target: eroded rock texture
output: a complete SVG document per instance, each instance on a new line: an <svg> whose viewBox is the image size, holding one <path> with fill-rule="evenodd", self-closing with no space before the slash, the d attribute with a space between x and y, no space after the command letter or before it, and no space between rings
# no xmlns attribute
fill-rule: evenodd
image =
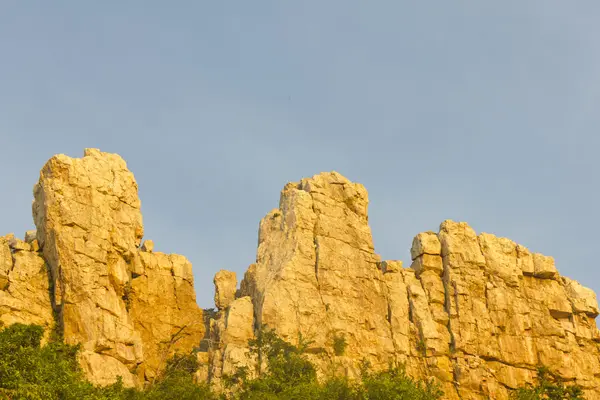
<svg viewBox="0 0 600 400"><path fill-rule="evenodd" d="M173 254L138 252L133 264L132 277L129 289L129 313L134 323L135 330L140 333L143 345L144 362L136 371L139 377L148 381L154 378L169 357L175 352L186 353L198 347L204 334L203 312L198 308L193 284L192 265L184 256Z"/></svg>
<svg viewBox="0 0 600 400"><path fill-rule="evenodd" d="M78 159L57 154L42 169L39 182L34 189L33 215L37 228L37 237L49 269L53 295L51 299L57 316L57 322L67 343L82 343L81 362L89 377L94 383L105 384L113 382L119 374L127 385L134 385L154 376L161 363L177 348L189 349L198 345L204 330L201 312L196 304L190 263L182 256L142 251L139 247L143 232L142 217L135 179L120 156L86 148L84 158Z"/></svg>
<svg viewBox="0 0 600 400"><path fill-rule="evenodd" d="M49 278L45 262L40 253L37 241L31 239L30 243L17 239L12 234L0 238L0 323L7 326L14 323L37 324L46 328L46 338L54 328L54 322L49 293Z"/></svg>
<svg viewBox="0 0 600 400"><path fill-rule="evenodd" d="M227 300L235 291L230 282L223 284L223 272L214 282L219 285L215 299L222 312L210 323L214 346L209 351L210 367L209 378L217 382L222 374L253 362L243 350L244 342L263 324L276 330L284 339L296 343L300 337L314 341L308 352L323 374L333 370L356 377L360 361L365 358L376 368L385 368L390 361L404 363L410 375L420 378L434 377L442 386L448 399L507 399L511 389L534 380L538 366L544 365L563 378L583 386L591 398L600 398L599 334L595 324L598 308L595 293L574 281L560 276L551 257L531 253L524 247L509 240L485 233L478 235L467 224L448 221L442 223L438 232L425 232L415 236L411 250L412 266L404 269L400 261L381 261L374 250L367 214L368 197L365 188L333 172L286 185L281 194L279 208L270 212L260 223L257 259L247 270L235 300ZM348 346L343 355L336 355L332 346L335 337L344 337ZM229 330L241 331L235 346L231 345ZM226 355L226 348L235 349L235 357Z"/></svg>
<svg viewBox="0 0 600 400"><path fill-rule="evenodd" d="M89 148L82 159L56 155L43 168L34 191L33 213L37 231L27 232L23 241L9 235L0 238L0 321L6 325L19 322L39 324L64 335L66 342L82 344L81 363L94 383L108 384L121 375L129 386L152 381L173 351L189 352L200 345L198 380L208 380L223 390L222 377L245 365L252 374L256 361L248 351L248 342L263 324L294 344L301 338L312 342L308 350L321 375L333 372L355 377L364 358L375 368L386 368L390 362L404 363L410 376L437 379L449 399L507 399L512 388L534 381L537 367L543 365L566 380L583 386L589 398L600 398L600 337L595 321L599 312L595 293L574 281L560 276L551 257L536 254L510 240L483 233L478 235L464 222L443 221L438 232L419 233L412 243L410 269L397 260L381 261L374 249L367 213L368 197L365 188L332 171L286 185L281 193L280 204L261 221L256 262L247 269L239 288L235 272L221 271L214 277L216 313L207 319L196 304L191 263L183 256L155 252L151 240L140 246L143 230L136 180L120 156ZM348 344L343 354L335 351L334 343L342 338Z"/></svg>

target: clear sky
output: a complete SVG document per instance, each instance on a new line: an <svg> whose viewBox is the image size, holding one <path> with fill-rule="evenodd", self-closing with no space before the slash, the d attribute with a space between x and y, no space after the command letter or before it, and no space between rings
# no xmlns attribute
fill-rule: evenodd
<svg viewBox="0 0 600 400"><path fill-rule="evenodd" d="M537 252L555 256L559 271L599 291L598 242L600 195L598 154L600 150L600 1L410 1L390 0L118 1L4 0L0 2L0 234L33 229L31 213L32 188L45 161L57 152L80 158L87 146L123 155L140 186L146 238L154 240L156 250L183 254L193 262L199 305L212 307L212 276L220 269L232 269L240 276L255 258L259 220L277 204L284 183L333 169L366 186L370 194L370 219L376 250L385 259L400 259L409 265L409 249L415 233L437 229L444 219L467 221L477 230L511 238Z"/></svg>

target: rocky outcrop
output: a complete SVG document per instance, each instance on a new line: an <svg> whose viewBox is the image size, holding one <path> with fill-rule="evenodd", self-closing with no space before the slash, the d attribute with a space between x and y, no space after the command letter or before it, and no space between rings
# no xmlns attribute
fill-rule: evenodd
<svg viewBox="0 0 600 400"><path fill-rule="evenodd" d="M175 352L186 353L198 347L205 331L202 312L197 306L193 282L192 265L185 257L176 254L152 253L141 251L136 254L132 267L130 283L126 283L127 294L126 299L135 330L140 333L143 347L144 362L138 367L136 372L139 378L148 381L154 379L168 358Z"/></svg>
<svg viewBox="0 0 600 400"><path fill-rule="evenodd" d="M295 342L300 336L315 343L312 353L313 360L324 367L332 358L332 343L337 335L344 335L348 345L346 358L340 360L346 368L355 369L356 365L344 361L365 356L377 365L383 365L393 353L391 330L375 329L386 325L387 303L383 277L378 269L379 257L374 253L370 229L367 222L367 192L361 185L351 183L345 178L336 173L319 175L296 184L288 184L282 192L279 209L271 211L261 222L259 232L259 244L256 263L243 279L240 295L250 296L253 301L257 326L266 325L275 328L284 339ZM353 274L357 279L346 279Z"/></svg>
<svg viewBox="0 0 600 400"><path fill-rule="evenodd" d="M415 237L411 250L412 266L404 269L400 261L381 261L374 250L367 214L368 197L365 188L333 172L286 185L281 194L279 208L270 212L260 223L257 259L247 270L235 300L225 302L221 316L211 322L211 332L217 340L211 351L211 378L217 381L224 372L254 362L245 354L236 360L224 355L227 320L237 302L252 302L253 307L235 308L236 318L245 327L266 325L294 344L300 336L312 341L308 355L318 366L321 373L334 371L356 377L361 360L366 359L376 368L385 368L390 361L405 364L409 374L418 378L434 378L440 383L448 399L507 399L511 389L534 381L537 367L544 365L561 378L583 386L590 398L600 397L600 336L595 324L598 308L595 293L574 281L560 276L552 258L529 252L526 248L507 239L484 233L478 235L465 223L443 221L438 232L423 232ZM230 283L223 286L221 271L215 281L219 295L215 297L218 307L226 285L228 296L234 292ZM344 354L335 354L333 340L342 336L347 344ZM241 339L235 352L243 352ZM248 328L242 338L252 337Z"/></svg>
<svg viewBox="0 0 600 400"><path fill-rule="evenodd" d="M154 380L170 354L196 350L202 366L195 376L223 390L223 378L243 366L252 374L256 366L247 342L265 325L290 342L309 341L308 356L317 366L320 376L331 372L356 377L363 359L379 370L393 363L404 364L411 377L436 379L450 399L507 399L512 389L535 380L537 366L547 366L555 375L583 386L589 398L600 398L600 336L595 321L599 311L595 292L559 274L552 258L532 252L511 240L484 233L478 235L464 222L444 221L437 232L422 232L413 239L409 269L401 261L381 260L375 251L368 221L368 195L365 188L332 171L286 185L281 193L280 204L260 222L257 256L239 284L235 273L223 270L214 276L216 311L203 313L196 304L191 263L183 256L156 252L153 241L142 242L143 227L136 181L120 156L89 148L82 159L56 155L44 166L34 190L33 216L38 231L27 231L24 241L9 235L0 238L0 321L4 326L19 322L39 324L64 337L65 342L82 344L81 363L90 379L97 384L112 383L119 374L130 387ZM345 342L343 352L335 344Z"/></svg>
<svg viewBox="0 0 600 400"><path fill-rule="evenodd" d="M131 372L143 359L141 335L135 329L122 297L126 286L130 279L128 267L136 252L143 234L142 218L135 179L119 156L102 153L96 150L86 150L83 159L75 159L62 155L55 156L46 163L41 172L39 181L34 190L33 216L37 227L37 235L44 257L49 264L51 279L55 288L54 300L60 326L67 343L82 343L81 359L84 367L93 381L102 384L108 383L120 374L128 385L133 385Z"/></svg>
<svg viewBox="0 0 600 400"><path fill-rule="evenodd" d="M216 273L213 282L215 286L215 292L214 299L216 307L220 310L226 309L235 298L237 287L237 278L235 273L227 270L222 270Z"/></svg>
<svg viewBox="0 0 600 400"><path fill-rule="evenodd" d="M37 324L46 328L46 339L54 328L54 320L50 300L49 278L46 264L39 251L37 240L31 240L27 242L18 239L12 234L0 238L0 325L10 325L14 323Z"/></svg>
<svg viewBox="0 0 600 400"><path fill-rule="evenodd" d="M209 335L208 353L202 358L207 362L201 375L212 383L217 390L223 390L222 379L225 375L233 375L238 368L247 367L251 377L253 372L253 361L248 348L248 341L254 337L254 309L251 297L247 296L236 298L236 294L241 294L237 290L237 278L235 273L227 270L220 270L214 276L215 293L214 300L218 310L216 317L211 319L209 323L210 330Z"/></svg>
<svg viewBox="0 0 600 400"><path fill-rule="evenodd" d="M37 232L27 232L25 242L11 237L0 240L0 319L7 324L18 322L54 325L67 343L81 344L80 361L90 380L98 384L112 383L120 375L128 386L139 385L155 376L170 354L176 351L189 351L197 346L204 334L203 315L196 303L191 265L183 256L153 253L153 244L149 241L140 249L143 228L136 182L121 156L87 148L83 158L79 159L58 155L50 159L43 168L34 190L33 214Z"/></svg>

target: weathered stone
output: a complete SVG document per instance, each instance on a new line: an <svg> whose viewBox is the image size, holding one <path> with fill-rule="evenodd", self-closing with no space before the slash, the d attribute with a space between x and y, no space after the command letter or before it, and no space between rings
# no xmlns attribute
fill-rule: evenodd
<svg viewBox="0 0 600 400"><path fill-rule="evenodd" d="M595 399L600 393L599 333L593 319L599 312L594 293L567 279L560 280L552 258L530 253L525 247L491 234L478 234L464 222L443 221L438 234L426 232L416 236L411 249L412 267L404 270L398 261L380 261L374 252L366 215L367 195L362 186L353 184L338 174L324 174L286 185L281 194L279 208L270 212L260 223L257 262L249 267L240 288L241 295L250 297L254 305L255 327L266 324L292 343L299 333L315 341L309 355L321 370L326 370L333 357L330 338L342 332L348 343L345 355L335 360L349 376L353 376L359 360L367 359L377 368L383 368L392 360L403 363L411 376L422 379L433 377L441 384L447 399L508 399L511 389L534 381L536 367L544 365L563 378L576 381ZM212 380L217 383L225 370L233 372L230 353L248 361L242 347L237 347L228 353L223 345L211 352ZM212 337L222 340L226 331L224 315L212 324Z"/></svg>
<svg viewBox="0 0 600 400"><path fill-rule="evenodd" d="M235 298L237 287L237 278L235 272L225 270L221 270L215 274L213 281L215 288L214 302L218 309L226 309L229 305Z"/></svg>
<svg viewBox="0 0 600 400"><path fill-rule="evenodd" d="M204 331L202 313L196 304L190 263L182 256L145 252L138 250L143 234L142 219L136 181L121 157L94 149L86 149L82 159L58 155L50 159L41 171L39 183L35 185L33 211L39 243L49 267L58 320L68 343L82 344L81 363L93 383L106 384L116 380L117 371L128 385L134 384L137 379L150 379L160 370L169 354L176 350L188 351L198 345ZM151 242L147 241L145 249L151 251Z"/></svg>
<svg viewBox="0 0 600 400"><path fill-rule="evenodd" d="M8 240L8 244L11 249L15 251L31 251L32 249L30 244L24 241L13 236Z"/></svg>
<svg viewBox="0 0 600 400"><path fill-rule="evenodd" d="M197 361L199 366L198 370L195 372L194 377L195 382L200 383L208 382L210 377L209 372L210 361L208 352L196 352L197 357Z"/></svg>
<svg viewBox="0 0 600 400"><path fill-rule="evenodd" d="M527 248L521 245L517 245L516 252L517 250L517 264L525 276L533 276L535 271L533 260L533 256L532 255Z"/></svg>
<svg viewBox="0 0 600 400"><path fill-rule="evenodd" d="M55 156L49 160L41 171L39 183L35 185L33 211L43 255L49 265L54 287L61 289L55 292L58 315L67 343L81 343L83 350L81 357L82 363L96 366L123 364L121 371L132 370L143 361L141 338L128 314L125 302L121 297L128 277L123 279L110 279L118 265L124 265L136 250L143 233L142 219L136 183L132 173L128 171L125 163L118 155L103 153L94 149L86 149L83 159L75 159L62 155ZM106 383L106 371L95 368L88 369L90 379L96 383ZM97 362L98 357L90 358L95 353L101 354L103 362ZM130 377L124 377L125 381L131 382Z"/></svg>
<svg viewBox="0 0 600 400"><path fill-rule="evenodd" d="M209 367L198 372L196 376L206 374L217 391L223 391L224 387L221 380L224 375L233 375L238 368L247 368L250 377L254 376L256 360L251 356L247 342L254 337L254 313L252 300L248 295L240 298L232 300L224 310L218 314L218 319L212 319L210 325L210 332L211 346L208 353ZM217 282L215 278L215 285L217 288Z"/></svg>
<svg viewBox="0 0 600 400"><path fill-rule="evenodd" d="M399 261L395 260L393 261L382 261L381 264L381 269L383 273L398 273L403 267L402 261Z"/></svg>
<svg viewBox="0 0 600 400"><path fill-rule="evenodd" d="M431 231L427 232L419 233L413 240L411 250L411 254L412 260L418 259L416 258L425 254L430 255L441 255L441 246L440 242L436 233Z"/></svg>
<svg viewBox="0 0 600 400"><path fill-rule="evenodd" d="M25 242L30 244L35 240L37 240L37 231L33 230L30 230L25 232L25 237L24 235Z"/></svg>
<svg viewBox="0 0 600 400"><path fill-rule="evenodd" d="M388 308L385 285L379 266L380 259L374 252L371 234L367 219L368 195L362 185L352 183L335 171L286 185L281 194L279 208L271 212L261 221L256 264L252 273L253 284L244 285L252 287L257 326L264 324L275 329L281 337L295 343L300 335L313 341L310 351L316 364L326 366L334 355L330 344L334 335L344 335L347 343L345 357L351 361L365 356L373 365L383 365L393 358L394 348L386 317ZM358 373L358 360L347 366L351 373ZM378 353L371 349L382 349Z"/></svg>
<svg viewBox="0 0 600 400"><path fill-rule="evenodd" d="M31 248L31 251L36 252L40 251L40 248L39 243L37 239L34 239L30 244Z"/></svg>
<svg viewBox="0 0 600 400"><path fill-rule="evenodd" d="M233 300L226 314L225 327L225 332L222 339L228 344L234 344L246 347L249 340L253 338L254 334L253 328L254 320L252 299L248 296Z"/></svg>
<svg viewBox="0 0 600 400"><path fill-rule="evenodd" d="M204 333L204 324L202 312L197 305L193 282L191 263L184 257L176 254L152 253L139 251L137 259L143 265L135 270L144 271L133 278L124 297L128 299L129 314L134 323L135 330L142 336L144 362L136 371L139 379L152 380L164 368L166 359L175 352L188 352L199 345Z"/></svg>
<svg viewBox="0 0 600 400"><path fill-rule="evenodd" d="M49 336L54 326L53 312L49 295L48 271L44 260L38 253L26 251L17 251L11 256L6 243L0 237L0 321L7 326L14 323L35 324L45 327L45 337ZM6 275L2 278L2 269ZM4 287L1 286L4 281Z"/></svg>
<svg viewBox="0 0 600 400"><path fill-rule="evenodd" d="M0 237L0 290L5 290L8 284L8 275L12 269L13 263L11 252L8 242L4 237Z"/></svg>
<svg viewBox="0 0 600 400"><path fill-rule="evenodd" d="M80 356L82 369L89 376L93 376L94 380L97 385L109 385L114 383L116 377L123 377L123 384L130 387L135 385L136 383L133 376L124 364L115 358L92 351L88 350L84 350Z"/></svg>
<svg viewBox="0 0 600 400"><path fill-rule="evenodd" d="M141 248L144 251L149 252L153 252L154 246L154 242L151 240L145 240Z"/></svg>
<svg viewBox="0 0 600 400"><path fill-rule="evenodd" d="M432 255L424 253L416 258L413 262L411 268L419 275L427 271L431 271L441 276L443 272L443 265L442 258L438 255Z"/></svg>
<svg viewBox="0 0 600 400"><path fill-rule="evenodd" d="M555 279L559 277L557 269L556 271L555 263L553 257L545 256L538 253L533 254L534 274L535 277L543 279Z"/></svg>
<svg viewBox="0 0 600 400"><path fill-rule="evenodd" d="M518 264L517 245L509 239L503 238L499 238L491 234L483 233L478 238L481 250L485 257L487 270L492 274L500 278L507 285L511 287L518 287L520 278L523 274L522 270Z"/></svg>
<svg viewBox="0 0 600 400"><path fill-rule="evenodd" d="M94 384L110 384L120 375L129 387L157 377L169 355L176 351L188 352L202 343L206 352L197 353L201 366L194 378L199 381L208 380L218 389L225 390L222 378L243 366L254 372L257 361L251 355L247 343L263 324L294 344L300 336L311 341L307 356L317 367L319 377L331 369L355 378L364 359L376 369L386 368L390 362L403 363L409 375L418 379L433 378L443 387L445 399L508 399L512 389L534 381L536 367L544 365L561 378L581 385L589 398L600 398L600 334L594 320L599 311L595 293L576 282L559 276L552 258L537 254L509 240L484 233L478 235L465 222L443 221L437 234L429 231L415 236L411 250L412 268L402 268L402 261L382 261L375 252L368 222L368 196L365 188L332 171L286 185L281 193L279 206L260 221L256 262L248 267L238 291L235 273L220 270L215 277L215 303L219 310L205 319L196 302L191 263L183 256L154 252L151 240L140 246L143 230L136 181L119 156L90 149L81 160L57 155L45 165L35 188L33 209L37 232L27 231L24 242L11 235L0 237L0 320L4 323L37 323L53 329L53 307L67 343L81 343L81 365ZM333 350L334 338L342 336L348 345L341 356Z"/></svg>
<svg viewBox="0 0 600 400"><path fill-rule="evenodd" d="M599 313L597 298L595 293L590 289L583 286L577 282L568 278L564 277L562 279L564 283L566 292L572 305L573 311L577 313L584 313L592 318L596 318Z"/></svg>

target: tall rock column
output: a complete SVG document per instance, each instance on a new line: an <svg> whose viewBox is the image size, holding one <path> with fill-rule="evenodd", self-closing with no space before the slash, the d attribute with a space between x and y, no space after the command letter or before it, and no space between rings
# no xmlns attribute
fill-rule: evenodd
<svg viewBox="0 0 600 400"><path fill-rule="evenodd" d="M246 367L250 378L254 375L256 368L256 362L250 354L248 341L254 337L254 312L252 300L249 296L236 298L237 280L235 273L225 270L221 270L215 274L214 280L215 288L215 305L219 308L215 319L210 320L210 345L208 355L209 363L211 367L208 373L208 377L214 388L220 391L224 389L222 378L227 375L233 375L239 368Z"/></svg>
<svg viewBox="0 0 600 400"><path fill-rule="evenodd" d="M379 257L375 254L367 216L368 194L362 185L351 182L335 171L286 185L281 193L279 208L270 212L260 223L257 261L246 273L241 289L242 294L251 296L254 304L257 326L267 325L288 341L295 343L301 338L313 341L308 352L323 372L333 368L341 368L351 375L357 375L359 359L365 358L375 366L385 365L394 358L394 344L387 319L388 310L387 287L380 269ZM333 342L342 338L347 344L344 354L335 354Z"/></svg>
<svg viewBox="0 0 600 400"><path fill-rule="evenodd" d="M83 158L77 159L61 155L53 156L41 170L39 182L34 187L33 215L37 230L37 237L50 270L54 291L53 301L58 317L58 322L67 343L82 343L81 361L92 382L101 384L110 383L120 374L126 383L132 386L134 378L130 371L143 361L142 342L128 313L124 295L131 278L128 265L132 261L144 232L136 182L123 159L115 154L103 153L95 149L86 149Z"/></svg>

